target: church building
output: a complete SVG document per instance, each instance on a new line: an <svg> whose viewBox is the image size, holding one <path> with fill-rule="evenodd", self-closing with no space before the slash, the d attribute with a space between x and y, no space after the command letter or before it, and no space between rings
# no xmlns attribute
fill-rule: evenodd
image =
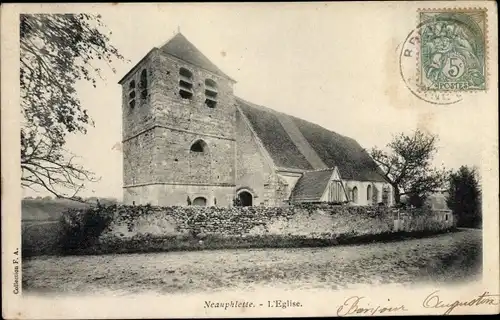
<svg viewBox="0 0 500 320"><path fill-rule="evenodd" d="M318 125L250 102L235 96L232 89L236 81L219 69L179 32L162 47L154 48L118 82L122 86L123 156L123 181L124 203L147 204L165 206L201 205L206 206L279 206L300 202L320 202L349 203L355 205L392 204L392 189L366 151L353 139L328 130Z"/></svg>

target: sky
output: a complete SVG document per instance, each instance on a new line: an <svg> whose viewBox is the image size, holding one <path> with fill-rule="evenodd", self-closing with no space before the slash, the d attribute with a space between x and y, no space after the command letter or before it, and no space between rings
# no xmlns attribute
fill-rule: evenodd
<svg viewBox="0 0 500 320"><path fill-rule="evenodd" d="M416 22L416 9L408 5L389 3L382 7L367 3L351 6L340 3L283 4L279 5L247 4L194 4L146 5L134 4L99 7L103 21L112 32L111 42L130 62L115 62L116 74L107 69L96 89L86 83L79 83L77 89L83 108L88 110L95 123L86 135L68 135L67 148L79 157L82 164L101 178L99 182L87 185L81 196L122 197L122 154L116 146L121 142L121 88L117 83L151 48L161 46L178 30L224 72L237 81L234 87L235 94L243 99L314 122L328 129L356 139L364 148L384 147L394 134L401 132L409 133L418 128L437 134L439 139L435 165L456 168L462 165L479 166L484 155L484 127L496 106L485 103L482 94L467 95L462 102L447 106L435 105L423 102L409 92L399 74L398 49Z"/></svg>

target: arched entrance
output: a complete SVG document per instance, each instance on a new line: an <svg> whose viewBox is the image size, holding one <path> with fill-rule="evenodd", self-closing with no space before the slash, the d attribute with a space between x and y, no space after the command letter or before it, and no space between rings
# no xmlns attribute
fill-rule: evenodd
<svg viewBox="0 0 500 320"><path fill-rule="evenodd" d="M246 191L242 191L238 193L238 197L240 201L240 205L243 206L252 206L253 202L253 195Z"/></svg>
<svg viewBox="0 0 500 320"><path fill-rule="evenodd" d="M198 197L194 199L192 204L196 206L206 206L207 202L206 198L202 197Z"/></svg>

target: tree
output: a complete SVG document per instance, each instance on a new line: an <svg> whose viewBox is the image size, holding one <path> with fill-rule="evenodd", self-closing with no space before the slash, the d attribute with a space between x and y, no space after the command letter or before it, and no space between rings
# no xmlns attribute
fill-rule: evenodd
<svg viewBox="0 0 500 320"><path fill-rule="evenodd" d="M444 169L439 170L432 167L432 160L437 150L437 136L417 130L412 134L408 135L401 133L393 137L392 141L387 144L388 153L374 146L370 151L370 155L382 170L384 176L392 186L394 190L395 203L400 204L402 195L408 195L414 203L422 204L427 194L443 187L446 180L447 174Z"/></svg>
<svg viewBox="0 0 500 320"><path fill-rule="evenodd" d="M465 166L461 166L459 169L449 175L449 184L448 195L446 201L448 206L453 212L457 218L457 223L459 226L472 227L480 227L482 221L481 198L481 188L479 182L479 175L475 169Z"/></svg>
<svg viewBox="0 0 500 320"><path fill-rule="evenodd" d="M20 84L22 121L21 126L21 169L22 173L21 184L26 188L41 187L56 197L76 199L76 195L83 186L85 181L96 181L94 174L75 162L75 157L64 148L66 135L70 133L80 133L85 134L89 125L93 126L93 121L81 104L75 89L75 84L79 81L89 81L96 87L96 77L102 78L99 65L105 63L115 72L110 64L115 60L124 60L123 56L109 42L108 34L101 31L104 26L99 15L81 14L21 14L20 19Z"/></svg>

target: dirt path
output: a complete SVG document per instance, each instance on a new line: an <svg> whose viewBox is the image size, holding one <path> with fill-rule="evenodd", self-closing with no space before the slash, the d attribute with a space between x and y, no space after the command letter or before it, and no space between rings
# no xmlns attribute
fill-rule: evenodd
<svg viewBox="0 0 500 320"><path fill-rule="evenodd" d="M159 253L58 257L36 257L23 262L23 289L32 292L93 292L97 290L123 292L155 291L160 292L188 292L230 289L251 289L256 286L267 286L291 288L319 288L338 289L350 287L357 284L371 284L390 283L411 284L417 282L450 282L466 280L481 273L481 230L462 230L457 232L421 239L351 246L342 246L323 248L218 250L210 251Z"/></svg>

